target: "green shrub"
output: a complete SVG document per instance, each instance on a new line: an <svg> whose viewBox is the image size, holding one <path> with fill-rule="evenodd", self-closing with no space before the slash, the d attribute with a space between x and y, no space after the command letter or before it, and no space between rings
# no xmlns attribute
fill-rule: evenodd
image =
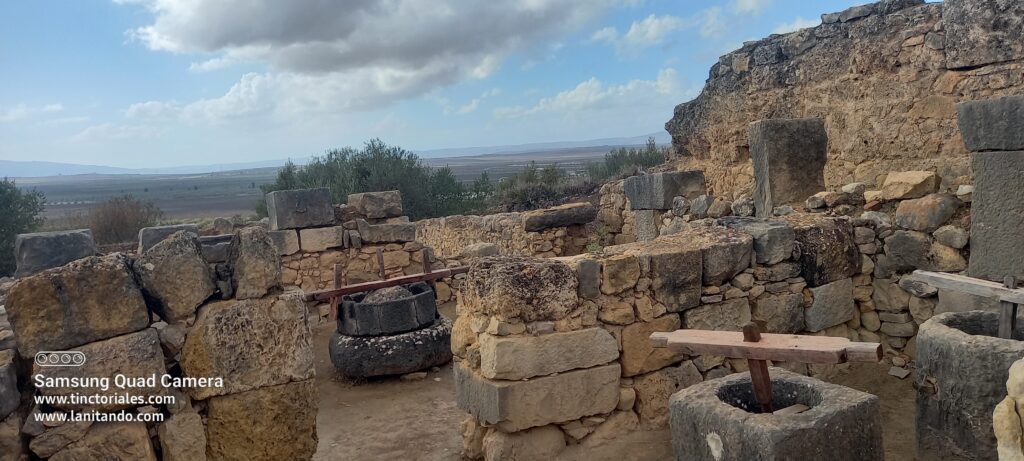
<svg viewBox="0 0 1024 461"><path fill-rule="evenodd" d="M82 227L87 227L92 230L94 240L100 244L108 244L129 242L137 239L139 231L143 228L157 225L163 217L162 211L152 202L139 200L130 195L113 198L90 209L85 215L81 216L83 223Z"/></svg>
<svg viewBox="0 0 1024 461"><path fill-rule="evenodd" d="M43 224L43 218L40 216L44 208L45 196L37 190L23 191L17 187L14 181L5 177L0 182L0 276L9 276L16 270L16 262L14 256L14 245L17 234L33 232Z"/></svg>
<svg viewBox="0 0 1024 461"><path fill-rule="evenodd" d="M587 166L587 171L592 180L596 182L602 182L609 179L631 175L638 168L648 168L665 162L668 157L668 149L664 147L659 148L656 144L654 138L649 138L644 148L618 148L610 151L601 162L592 163Z"/></svg>

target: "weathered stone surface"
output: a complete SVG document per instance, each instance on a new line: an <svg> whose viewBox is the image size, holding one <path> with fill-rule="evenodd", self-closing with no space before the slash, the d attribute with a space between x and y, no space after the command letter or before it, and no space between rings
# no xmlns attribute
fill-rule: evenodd
<svg viewBox="0 0 1024 461"><path fill-rule="evenodd" d="M352 194L348 195L348 206L353 209L359 214L371 219L378 219L402 216L403 210L401 193L395 189L391 191L371 192Z"/></svg>
<svg viewBox="0 0 1024 461"><path fill-rule="evenodd" d="M928 235L920 232L898 230L885 239L885 252L888 258L888 263L894 270L909 271L924 265L932 242Z"/></svg>
<svg viewBox="0 0 1024 461"><path fill-rule="evenodd" d="M938 292L938 301L935 309L935 313L958 312L964 312L974 310L979 310L993 312L999 312L1000 304L998 297L982 297L969 294L954 290L940 289Z"/></svg>
<svg viewBox="0 0 1024 461"><path fill-rule="evenodd" d="M338 311L338 333L350 336L376 336L397 334L428 327L434 324L438 317L435 294L427 283L421 282L401 287L394 287L376 291L368 295L360 294L344 296ZM400 290L401 294L390 299L374 300L375 295L387 290Z"/></svg>
<svg viewBox="0 0 1024 461"><path fill-rule="evenodd" d="M484 377L492 379L517 380L606 364L619 358L618 341L603 328L589 328L582 330L556 333L538 336L494 336L483 333L479 338L481 362L480 371Z"/></svg>
<svg viewBox="0 0 1024 461"><path fill-rule="evenodd" d="M754 278L759 281L776 282L783 281L790 278L799 277L801 273L801 269L798 264L789 262L784 262L770 266L758 266L753 269Z"/></svg>
<svg viewBox="0 0 1024 461"><path fill-rule="evenodd" d="M459 304L461 310L492 316L504 321L518 318L525 322L556 320L568 317L581 310L577 292L578 281L575 274L568 265L560 261L512 257L489 257L474 261L463 284Z"/></svg>
<svg viewBox="0 0 1024 461"><path fill-rule="evenodd" d="M999 313L991 312L939 313L921 325L917 338L917 371L914 375L917 390L917 454L920 459L996 459L996 441L992 428L992 415L996 406L1006 393L1005 387L1011 365L1024 356L1024 342L996 337ZM1014 338L1021 338L1024 332L1019 329L1014 332Z"/></svg>
<svg viewBox="0 0 1024 461"><path fill-rule="evenodd" d="M41 350L63 350L143 329L149 324L150 318L141 292L128 265L128 259L122 254L116 253L101 257L95 256L75 261L59 268L50 269L36 275L18 280L9 290L6 307L10 323L15 331L19 354L23 357L31 357Z"/></svg>
<svg viewBox="0 0 1024 461"><path fill-rule="evenodd" d="M259 298L265 295L275 288L279 287L281 271L281 258L278 250L265 229L261 227L247 227L237 231L232 239L229 263L232 269L231 282L235 297L239 299Z"/></svg>
<svg viewBox="0 0 1024 461"><path fill-rule="evenodd" d="M937 229L950 219L960 206L961 202L955 196L947 194L930 194L922 198L902 201L897 208L895 216L895 224L901 227L918 231L931 232Z"/></svg>
<svg viewBox="0 0 1024 461"><path fill-rule="evenodd" d="M683 217L688 213L690 205L689 201L685 197L679 196L674 196L672 202L672 206L671 210L673 215L677 217Z"/></svg>
<svg viewBox="0 0 1024 461"><path fill-rule="evenodd" d="M601 271L602 267L601 263L593 259L585 258L575 260L572 263L577 274L578 282L578 293L580 298L591 299L597 298L601 293L600 289L601 281Z"/></svg>
<svg viewBox="0 0 1024 461"><path fill-rule="evenodd" d="M358 219L356 221L360 237L363 243L398 243L411 242L415 240L416 230L416 223L369 224L366 220Z"/></svg>
<svg viewBox="0 0 1024 461"><path fill-rule="evenodd" d="M691 214L694 219L703 219L708 217L708 211L713 204L715 199L713 196L705 195L701 195L693 199L691 209Z"/></svg>
<svg viewBox="0 0 1024 461"><path fill-rule="evenodd" d="M17 377L15 359L15 352L12 350L2 350L0 353L0 421L6 419L18 406L20 402L20 395L17 385Z"/></svg>
<svg viewBox="0 0 1024 461"><path fill-rule="evenodd" d="M729 216L732 214L732 202L719 197L717 197L708 210L708 218L719 218Z"/></svg>
<svg viewBox="0 0 1024 461"><path fill-rule="evenodd" d="M78 421L74 422L67 422L51 429L46 427L41 423L37 423L40 427L38 432L32 439L29 445L31 451L40 457L49 458L64 448L69 444L81 439L91 427L92 423L87 421L83 422ZM30 417L37 415L34 412Z"/></svg>
<svg viewBox="0 0 1024 461"><path fill-rule="evenodd" d="M201 416L195 412L185 412L172 415L157 427L157 432L161 447L162 461L206 461L206 448L207 444L205 427Z"/></svg>
<svg viewBox="0 0 1024 461"><path fill-rule="evenodd" d="M490 431L483 439L482 443L485 461L518 460L533 460L556 459L557 455L565 448L566 442L562 431L556 425L547 425L509 434L499 430Z"/></svg>
<svg viewBox="0 0 1024 461"><path fill-rule="evenodd" d="M885 334L891 337L902 338L910 338L914 336L916 331L916 325L914 322L894 323L882 321L880 331Z"/></svg>
<svg viewBox="0 0 1024 461"><path fill-rule="evenodd" d="M190 224L180 224L178 225L171 225L150 227L142 228L139 232L139 246L137 251L140 255L154 245L176 233L182 231L189 232L198 235L199 231L198 225Z"/></svg>
<svg viewBox="0 0 1024 461"><path fill-rule="evenodd" d="M203 400L212 396L236 393L262 387L309 379L314 375L311 333L307 317L307 310L296 294L258 299L218 301L203 306L182 350L181 367L187 377L223 377L223 387L206 386L190 388L189 392L196 400Z"/></svg>
<svg viewBox="0 0 1024 461"><path fill-rule="evenodd" d="M1016 409L1017 402L1009 396L997 405L993 413L993 431L997 439L997 453L1000 460L1011 461L1024 460L1024 432L1020 416ZM1012 378L1012 367L1011 369L1011 380Z"/></svg>
<svg viewBox="0 0 1024 461"><path fill-rule="evenodd" d="M544 209L532 211L523 214L523 224L526 231L531 232L537 232L549 228L564 227L585 224L593 221L597 217L598 207L588 203L572 203Z"/></svg>
<svg viewBox="0 0 1024 461"><path fill-rule="evenodd" d="M296 230L286 229L288 230L279 230L267 232L269 235L275 247L281 256L291 255L300 251L300 245L298 233Z"/></svg>
<svg viewBox="0 0 1024 461"><path fill-rule="evenodd" d="M936 296L938 290L930 285L926 282L918 278L913 274L907 274L899 279L899 287L916 297L924 298Z"/></svg>
<svg viewBox="0 0 1024 461"><path fill-rule="evenodd" d="M498 246L491 243L477 243L466 246L460 253L461 258L466 259L478 257L495 256L499 254L499 250Z"/></svg>
<svg viewBox="0 0 1024 461"><path fill-rule="evenodd" d="M601 292L607 294L615 294L634 287L640 275L640 268L638 259L634 256L626 254L613 256L603 261L601 288Z"/></svg>
<svg viewBox="0 0 1024 461"><path fill-rule="evenodd" d="M656 210L636 210L631 212L634 217L634 239L638 242L645 242L653 240L659 236L658 222L659 223L661 214Z"/></svg>
<svg viewBox="0 0 1024 461"><path fill-rule="evenodd" d="M899 312L907 310L909 302L910 294L903 290L898 284L894 283L889 279L875 279L873 282L873 294L872 299L876 309L880 311Z"/></svg>
<svg viewBox="0 0 1024 461"><path fill-rule="evenodd" d="M957 105L958 125L968 150L973 151L1015 151L1024 150L1024 96L1008 96L995 99L962 102Z"/></svg>
<svg viewBox="0 0 1024 461"><path fill-rule="evenodd" d="M751 310L747 298L738 298L713 304L705 304L687 311L683 313L684 322L687 329L717 330L724 331L738 331L751 320Z"/></svg>
<svg viewBox="0 0 1024 461"><path fill-rule="evenodd" d="M344 375L351 378L363 378L380 376L405 374L443 365L451 360L455 343L451 339L452 323L442 317L426 328L396 335L364 337L349 336L336 332L331 338L329 349L331 360L335 367Z"/></svg>
<svg viewBox="0 0 1024 461"><path fill-rule="evenodd" d="M169 322L183 320L193 315L198 307L212 295L216 289L213 273L201 253L200 242L195 234L179 231L151 247L134 261L133 268L141 284L142 291L153 301L151 306L160 317Z"/></svg>
<svg viewBox="0 0 1024 461"><path fill-rule="evenodd" d="M900 200L918 198L936 192L939 186L940 179L935 172L929 171L907 171L903 172L889 172L882 187L882 199L887 200Z"/></svg>
<svg viewBox="0 0 1024 461"><path fill-rule="evenodd" d="M621 335L622 349L621 360L623 376L628 377L659 369L679 360L679 356L663 348L654 349L650 344L650 335L655 332L664 332L678 330L681 324L679 315L669 314L658 318L651 322L637 322L623 328Z"/></svg>
<svg viewBox="0 0 1024 461"><path fill-rule="evenodd" d="M629 177L623 183L623 190L633 210L667 210L672 208L673 198L678 195L691 200L706 193L704 175L701 170L688 171L665 172Z"/></svg>
<svg viewBox="0 0 1024 461"><path fill-rule="evenodd" d="M141 422L109 422L92 424L87 433L80 439L70 444L65 448L48 459L55 461L79 461L96 460L125 461L157 461L146 424Z"/></svg>
<svg viewBox="0 0 1024 461"><path fill-rule="evenodd" d="M749 373L742 373L700 383L677 392L670 399L670 420L675 454L686 454L677 459L700 459L730 461L761 459L821 459L859 461L875 461L883 458L882 431L878 397L863 392L800 375L778 368L771 368L774 401L777 409L800 403L812 408L795 417L783 418L767 414L753 413L757 403L753 396Z"/></svg>
<svg viewBox="0 0 1024 461"><path fill-rule="evenodd" d="M340 248L344 246L344 241L348 230L341 226L333 226L331 227L326 227L302 229L298 231L301 251L310 253L321 252L333 248Z"/></svg>
<svg viewBox="0 0 1024 461"><path fill-rule="evenodd" d="M82 258L95 255L97 251L93 238L91 230L86 229L22 234L16 235L14 247L14 255L17 268L14 277L23 277L35 274L44 270L61 266L69 262Z"/></svg>
<svg viewBox="0 0 1024 461"><path fill-rule="evenodd" d="M310 460L315 452L318 440L316 429L317 397L316 383L312 380L298 382L262 388L242 393L213 397L208 403L207 445L206 454L211 461L226 460Z"/></svg>
<svg viewBox="0 0 1024 461"><path fill-rule="evenodd" d="M620 368L619 364L613 364L522 381L497 381L484 378L466 366L465 362L458 362L453 366L456 385L456 400L460 408L470 413L483 423L493 425L505 431L510 432L557 422L563 422L591 415L608 413L615 409L618 400Z"/></svg>
<svg viewBox="0 0 1024 461"><path fill-rule="evenodd" d="M69 395L73 394L86 395L93 394L111 396L127 394L137 396L161 395L165 390L159 379L165 373L164 358L156 330L149 328L142 331L91 343L74 348L87 358L82 366L56 367L41 367L37 362L33 366L33 374L42 374L47 378L57 379L54 386L40 387L37 391L43 395ZM113 383L114 377L119 374L131 378L148 378L153 375L158 376L154 382L123 389L110 385L106 390L96 387L83 387L59 385L61 378L76 378L80 380L85 378L106 377ZM108 411L130 408L136 406L126 402L110 402L112 403L89 405L68 403L52 405L58 408L69 410Z"/></svg>
<svg viewBox="0 0 1024 461"><path fill-rule="evenodd" d="M222 234L224 235L204 236L200 236L199 239L201 254L206 263L222 263L227 261L230 251L230 243L234 234Z"/></svg>
<svg viewBox="0 0 1024 461"><path fill-rule="evenodd" d="M1010 249L1024 248L1024 234L1021 230L1021 217L1024 212L1024 189L1021 185L1021 178L1024 174L1024 151L1010 152L980 152L972 155L972 167L976 176L975 191L973 195L971 222L971 250L968 273L973 277L1001 282L1005 276L1014 276L1020 279L1024 278L1024 251L1010 251Z"/></svg>
<svg viewBox="0 0 1024 461"><path fill-rule="evenodd" d="M946 225L939 228L933 232L933 236L938 243L956 249L962 249L969 243L969 233L962 228L951 225Z"/></svg>
<svg viewBox="0 0 1024 461"><path fill-rule="evenodd" d="M758 217L767 218L776 206L803 202L805 198L825 189L824 170L827 159L827 148L828 140L823 119L817 118L803 119L777 119L761 120L750 124L749 133L750 150L755 180L754 198L755 212Z"/></svg>
<svg viewBox="0 0 1024 461"><path fill-rule="evenodd" d="M326 188L308 189L275 191L266 194L266 199L270 230L296 229L334 224L334 212L330 190Z"/></svg>
<svg viewBox="0 0 1024 461"><path fill-rule="evenodd" d="M637 415L632 411L620 411L610 414L605 421L595 428L593 432L581 443L581 446L589 449L595 447L599 447L615 441L621 440L623 436L634 431L639 428L639 423Z"/></svg>
<svg viewBox="0 0 1024 461"><path fill-rule="evenodd" d="M20 414L14 413L0 421L0 461L20 461L25 450L21 432L22 418Z"/></svg>
<svg viewBox="0 0 1024 461"><path fill-rule="evenodd" d="M1024 25L1024 7L1017 2L993 0L952 0L944 3L943 14L943 24L946 36L945 43L946 65L950 68L972 67L1024 58L1024 46L1021 42Z"/></svg>
<svg viewBox="0 0 1024 461"><path fill-rule="evenodd" d="M848 321L854 317L856 308L853 298L853 286L852 279L843 279L816 287L810 288L813 300L805 314L806 330L816 332Z"/></svg>
<svg viewBox="0 0 1024 461"><path fill-rule="evenodd" d="M803 214L795 214L782 218L793 227L796 235L796 247L800 254L798 261L802 276L810 287L819 286L856 275L861 265L861 256L853 239L853 231L850 221Z"/></svg>
<svg viewBox="0 0 1024 461"><path fill-rule="evenodd" d="M751 318L756 321L764 322L764 330L769 333L798 333L804 331L805 327L803 295L794 293L785 293L776 295L767 294L759 297L752 302Z"/></svg>
<svg viewBox="0 0 1024 461"><path fill-rule="evenodd" d="M742 217L749 217L754 215L755 210L755 206L752 198L748 196L742 196L732 203L733 214Z"/></svg>
<svg viewBox="0 0 1024 461"><path fill-rule="evenodd" d="M700 248L702 256L702 283L707 286L719 286L725 283L750 266L753 247L753 237L749 234L733 229L717 227L694 228L684 234L691 244Z"/></svg>
<svg viewBox="0 0 1024 461"><path fill-rule="evenodd" d="M634 378L634 387L636 394L636 408L641 424L648 428L661 428L668 425L668 406L670 396L679 390L700 383L703 379L699 371L692 361L686 361L678 366L666 368Z"/></svg>
<svg viewBox="0 0 1024 461"><path fill-rule="evenodd" d="M679 312L697 306L699 302L702 279L702 252L697 249L671 245L658 245L645 252L645 256L650 262L652 281L651 287L654 292L655 300L665 305L668 312Z"/></svg>
<svg viewBox="0 0 1024 461"><path fill-rule="evenodd" d="M753 247L757 264L773 265L791 257L795 244L795 232L786 222L748 218L727 218L719 220L720 224L730 228L738 229L751 235L754 240Z"/></svg>

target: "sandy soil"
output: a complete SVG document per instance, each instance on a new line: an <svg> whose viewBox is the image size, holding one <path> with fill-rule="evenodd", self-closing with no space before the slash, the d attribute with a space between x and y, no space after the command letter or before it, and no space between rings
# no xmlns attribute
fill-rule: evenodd
<svg viewBox="0 0 1024 461"><path fill-rule="evenodd" d="M429 372L426 379L406 382L393 378L354 383L341 378L330 363L327 350L331 327L325 324L317 328L315 337L317 377L320 405L317 420L319 443L314 459L319 461L354 460L459 460L462 445L458 427L465 414L454 404L454 391L450 365ZM909 378L901 381L886 374L888 367L874 364L857 364L847 373L831 381L878 395L881 399L886 459L903 461L914 460L914 394ZM636 432L600 449L585 450L576 445L564 451L560 459L586 461L657 460L672 460L669 430ZM452 314L450 306L441 310L447 317Z"/></svg>

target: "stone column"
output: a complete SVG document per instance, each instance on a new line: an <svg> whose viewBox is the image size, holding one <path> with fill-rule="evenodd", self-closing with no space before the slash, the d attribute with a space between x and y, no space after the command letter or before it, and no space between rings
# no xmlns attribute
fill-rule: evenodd
<svg viewBox="0 0 1024 461"><path fill-rule="evenodd" d="M825 189L824 169L827 158L827 137L823 120L818 118L802 119L773 119L757 121L751 124L749 130L750 151L753 163L756 183L754 194L755 211L757 217L770 217L775 206L802 202L808 197Z"/></svg>

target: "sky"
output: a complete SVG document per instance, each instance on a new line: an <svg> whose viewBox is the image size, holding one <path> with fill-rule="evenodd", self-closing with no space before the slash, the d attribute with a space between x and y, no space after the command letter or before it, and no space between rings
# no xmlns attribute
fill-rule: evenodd
<svg viewBox="0 0 1024 461"><path fill-rule="evenodd" d="M0 5L0 160L34 160L136 168L210 164L307 157L335 147L357 146L374 137L413 150L582 140L662 132L674 106L698 95L716 59L747 41L819 24L821 13L839 11L864 1L744 0L169 0L8 0Z"/></svg>

